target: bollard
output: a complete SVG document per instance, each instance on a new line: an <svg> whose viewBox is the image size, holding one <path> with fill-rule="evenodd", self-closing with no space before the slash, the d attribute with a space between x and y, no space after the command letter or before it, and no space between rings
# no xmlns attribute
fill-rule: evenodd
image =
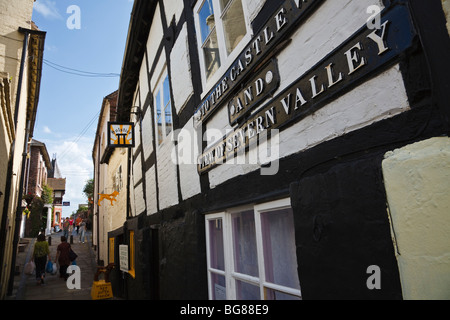
<svg viewBox="0 0 450 320"><path fill-rule="evenodd" d="M73 244L73 235L70 235L70 244Z"/></svg>
<svg viewBox="0 0 450 320"><path fill-rule="evenodd" d="M48 237L48 242L49 246L51 246L52 240L51 236Z"/></svg>

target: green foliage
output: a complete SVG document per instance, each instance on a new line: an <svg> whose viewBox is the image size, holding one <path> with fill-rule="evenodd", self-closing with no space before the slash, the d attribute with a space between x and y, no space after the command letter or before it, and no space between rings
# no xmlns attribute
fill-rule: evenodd
<svg viewBox="0 0 450 320"><path fill-rule="evenodd" d="M53 204L53 189L47 185L44 184L43 187L42 197L41 197L44 204Z"/></svg>
<svg viewBox="0 0 450 320"><path fill-rule="evenodd" d="M94 179L91 179L87 180L85 185L83 189L83 193L84 193L88 200L93 198L94 186Z"/></svg>
<svg viewBox="0 0 450 320"><path fill-rule="evenodd" d="M30 211L31 211L29 219L31 220L31 226L30 235L28 236L35 237L36 237L41 229L46 227L45 226L43 219L44 203L40 197L36 196L33 200L31 204L31 207Z"/></svg>

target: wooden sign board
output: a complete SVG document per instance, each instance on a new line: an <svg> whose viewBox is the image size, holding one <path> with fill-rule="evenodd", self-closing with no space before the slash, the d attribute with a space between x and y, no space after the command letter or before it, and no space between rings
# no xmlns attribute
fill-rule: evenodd
<svg viewBox="0 0 450 320"><path fill-rule="evenodd" d="M112 122L108 122L108 147L116 148L119 147L134 147L135 143L135 136L134 123L126 123Z"/></svg>

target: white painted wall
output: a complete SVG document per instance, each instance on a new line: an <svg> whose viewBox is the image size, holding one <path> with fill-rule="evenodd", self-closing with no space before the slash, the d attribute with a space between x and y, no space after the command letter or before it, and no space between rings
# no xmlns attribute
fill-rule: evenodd
<svg viewBox="0 0 450 320"><path fill-rule="evenodd" d="M438 137L412 144L386 154L382 165L384 181L387 195L393 241L397 248L396 256L399 268L403 297L407 300L432 300L439 299L446 300L450 299L450 243L448 237L450 233L450 139L446 137Z"/></svg>
<svg viewBox="0 0 450 320"><path fill-rule="evenodd" d="M173 99L176 110L180 112L189 98L193 93L193 89L191 71L187 33L187 28L185 23L177 39L170 55L171 61L171 79L174 86L173 95Z"/></svg>

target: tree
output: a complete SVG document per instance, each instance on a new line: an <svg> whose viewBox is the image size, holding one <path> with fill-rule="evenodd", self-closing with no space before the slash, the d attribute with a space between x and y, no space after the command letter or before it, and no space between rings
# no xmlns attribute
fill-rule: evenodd
<svg viewBox="0 0 450 320"><path fill-rule="evenodd" d="M83 193L84 193L88 200L89 201L93 198L94 186L94 179L90 179L88 180L87 180L85 185L83 189Z"/></svg>
<svg viewBox="0 0 450 320"><path fill-rule="evenodd" d="M86 213L85 211L85 215L87 218L87 228L90 229L92 224L93 218L93 206L94 186L94 179L91 179L87 180L83 190L84 195L87 197L88 201L88 206ZM81 210L85 210L87 209L81 209Z"/></svg>

